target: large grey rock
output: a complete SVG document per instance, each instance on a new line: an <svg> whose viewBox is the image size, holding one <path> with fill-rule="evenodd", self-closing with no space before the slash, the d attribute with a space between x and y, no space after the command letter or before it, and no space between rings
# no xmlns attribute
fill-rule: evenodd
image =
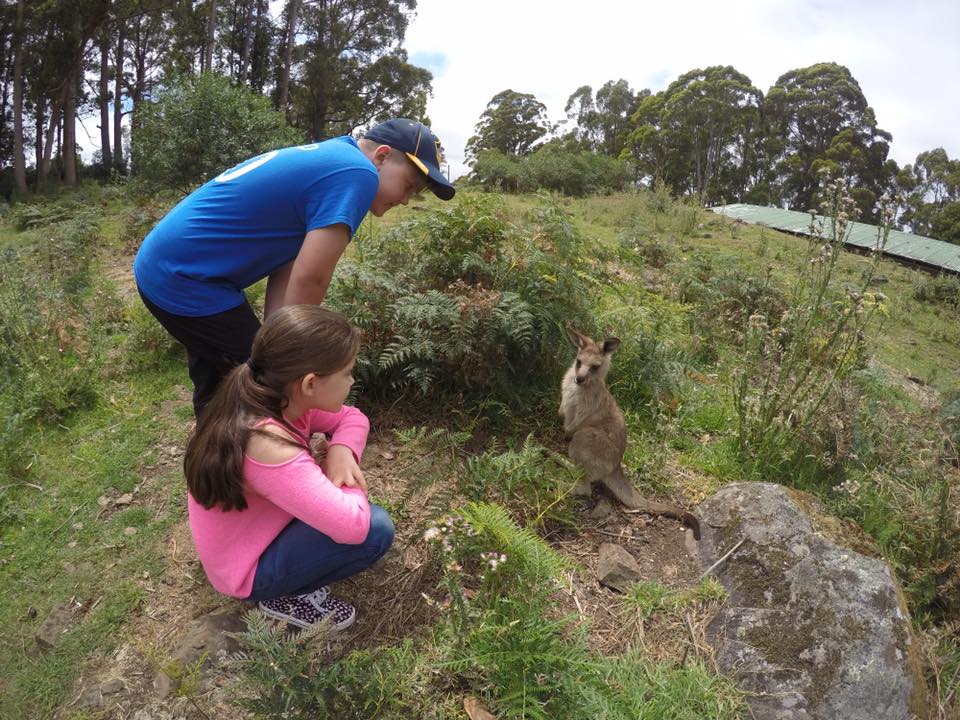
<svg viewBox="0 0 960 720"><path fill-rule="evenodd" d="M761 720L906 720L913 717L927 717L918 649L914 642L904 600L887 563L850 548L867 549L866 543L834 518L811 496L767 483L737 483L724 488L700 505L703 538L698 547L704 567L710 567L741 540L745 542L713 571L729 592L729 601L709 627L708 637L715 649L719 668L754 695L748 696L752 719Z"/></svg>

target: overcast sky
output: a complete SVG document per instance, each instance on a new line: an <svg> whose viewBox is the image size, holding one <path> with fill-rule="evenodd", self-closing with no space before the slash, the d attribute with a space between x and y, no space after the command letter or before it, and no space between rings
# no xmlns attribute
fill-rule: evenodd
<svg viewBox="0 0 960 720"><path fill-rule="evenodd" d="M563 120L566 100L579 86L590 85L595 91L609 80L626 79L633 90L661 91L686 71L713 65L732 65L764 93L784 72L822 62L836 62L848 67L875 111L879 126L893 135L891 155L900 165L913 162L919 152L943 146L951 158L960 157L960 0L768 0L632 2L628 0L487 0L469 3L456 0L418 0L417 13L408 30L405 46L412 62L434 72L433 95L428 104L428 115L445 148L454 178L469 169L463 164L464 147L491 97L505 89L532 94L547 106L550 121Z"/></svg>

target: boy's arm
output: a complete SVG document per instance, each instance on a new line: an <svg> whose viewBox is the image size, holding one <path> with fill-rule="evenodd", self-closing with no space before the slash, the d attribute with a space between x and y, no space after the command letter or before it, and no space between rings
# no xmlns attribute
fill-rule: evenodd
<svg viewBox="0 0 960 720"><path fill-rule="evenodd" d="M350 230L346 224L335 224L307 232L301 249L289 269L281 305L304 304L319 304L323 301L337 263L350 241Z"/></svg>
<svg viewBox="0 0 960 720"><path fill-rule="evenodd" d="M283 306L285 295L294 261L292 261L277 269L269 275L266 289L264 305L264 319L270 316L273 311Z"/></svg>

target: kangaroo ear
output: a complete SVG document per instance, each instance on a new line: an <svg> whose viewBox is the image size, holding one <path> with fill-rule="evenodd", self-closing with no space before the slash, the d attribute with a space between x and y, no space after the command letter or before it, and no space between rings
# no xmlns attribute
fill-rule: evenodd
<svg viewBox="0 0 960 720"><path fill-rule="evenodd" d="M604 354L611 354L616 351L619 347L621 343L620 339L615 337L611 337L604 340L602 350Z"/></svg>
<svg viewBox="0 0 960 720"><path fill-rule="evenodd" d="M571 323L568 320L565 325L566 333L570 341L575 348L580 349L583 345L583 336L578 331L574 329Z"/></svg>

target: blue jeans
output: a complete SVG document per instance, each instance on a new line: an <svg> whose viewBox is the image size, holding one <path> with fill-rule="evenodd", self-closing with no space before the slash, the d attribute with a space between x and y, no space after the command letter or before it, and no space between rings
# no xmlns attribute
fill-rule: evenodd
<svg viewBox="0 0 960 720"><path fill-rule="evenodd" d="M260 557L255 575L252 592L247 600L258 601L284 596L308 593L333 582L356 574L368 568L387 552L394 539L394 525L387 512L379 505L371 505L370 526L366 539L358 545L339 544L300 520L294 520L277 536Z"/></svg>

